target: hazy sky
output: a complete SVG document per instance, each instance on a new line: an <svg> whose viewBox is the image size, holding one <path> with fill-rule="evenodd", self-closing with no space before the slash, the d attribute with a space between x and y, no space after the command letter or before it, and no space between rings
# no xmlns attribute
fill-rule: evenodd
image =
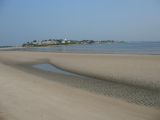
<svg viewBox="0 0 160 120"><path fill-rule="evenodd" d="M0 45L13 45L22 43L25 41L30 41L35 39L39 40L53 38L64 38L65 36L69 39L78 39L76 40L87 39L101 40L110 39L130 41L160 41L160 0L0 0Z"/></svg>

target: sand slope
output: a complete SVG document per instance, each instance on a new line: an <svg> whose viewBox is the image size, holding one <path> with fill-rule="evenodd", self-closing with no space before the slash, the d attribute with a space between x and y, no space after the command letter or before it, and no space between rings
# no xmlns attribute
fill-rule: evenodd
<svg viewBox="0 0 160 120"><path fill-rule="evenodd" d="M126 103L122 101L94 94L78 89L71 88L39 77L32 74L29 74L21 71L2 64L0 64L0 116L5 120L54 120L52 119L61 120L83 120L81 119L88 120L128 120L159 120L160 116L160 111L153 108L138 106L138 105ZM61 79L67 79L61 76ZM54 78L57 79L59 78Z"/></svg>
<svg viewBox="0 0 160 120"><path fill-rule="evenodd" d="M129 84L142 86L160 90L160 73L159 75L160 67L160 55L120 55L114 54L116 55L110 54L84 54L62 53L53 53L31 52L1 52L0 57L2 58L6 58L5 62L17 62L21 63L26 62L50 62L50 63L55 65L60 68L73 72L84 75L94 77L99 79L116 81Z"/></svg>
<svg viewBox="0 0 160 120"><path fill-rule="evenodd" d="M47 53L21 52L1 52L0 55L0 119L5 120L64 120L160 120L160 109L156 108L141 106L116 99L109 97L99 95L85 91L85 90L73 88L50 80L51 78L42 78L37 74L25 72L23 70L15 68L18 64L22 64L50 62L65 69L74 70L77 72L83 73L85 70L89 74L94 74L101 75L101 69L109 70L106 68L108 63L105 61L117 56L111 55L100 55L100 57L93 55L81 55L69 54ZM146 64L150 63L151 68L152 72L158 70L159 66L154 63L159 64L159 56L146 56L142 57L137 55L138 62L143 60L145 65ZM56 76L52 79L69 79L62 75L58 76ZM135 57L126 57L131 61ZM144 71L140 71L145 75L145 70L142 66L141 69L144 69ZM160 76L153 76L153 79ZM105 67L101 64L105 62ZM121 56L120 56L121 59L126 58ZM113 62L117 60L112 59L110 62L113 60ZM97 61L101 61L101 63L97 63ZM121 69L122 75L124 73ZM154 80L157 82L158 78ZM104 72L108 75L107 71ZM90 60L88 62L85 60ZM105 58L103 62L103 58ZM95 65L92 63L96 63Z"/></svg>

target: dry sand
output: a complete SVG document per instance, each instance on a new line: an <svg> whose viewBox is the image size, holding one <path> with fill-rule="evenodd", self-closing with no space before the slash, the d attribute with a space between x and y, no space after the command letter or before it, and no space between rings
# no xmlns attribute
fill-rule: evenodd
<svg viewBox="0 0 160 120"><path fill-rule="evenodd" d="M41 77L40 75L28 72L17 68L16 66L20 65L38 63L51 63L61 68L81 74L94 77L100 78L106 80L112 80L124 83L137 85L155 89L159 90L160 86L159 85L160 77L159 73L160 69L160 56L155 56L145 55L141 56L137 55L109 55L73 54L53 53L31 52L0 52L0 119L9 120L76 120L143 120L160 120L160 112L159 108L141 106L134 104L128 103L124 101L105 96L103 96L88 92L84 90L71 87L49 80L51 79L48 75L48 78ZM56 75L53 79L68 79L68 77L61 75Z"/></svg>

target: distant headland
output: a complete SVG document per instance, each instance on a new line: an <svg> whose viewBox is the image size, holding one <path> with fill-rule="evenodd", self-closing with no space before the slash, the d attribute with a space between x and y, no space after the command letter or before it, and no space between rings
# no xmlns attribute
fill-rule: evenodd
<svg viewBox="0 0 160 120"><path fill-rule="evenodd" d="M98 43L96 44L111 43L123 43L126 41L122 41L108 40L74 40L60 39L50 39L46 40L34 40L30 42L25 42L27 43L22 44L22 47L42 47L46 46L61 45L65 45L80 44L91 44Z"/></svg>

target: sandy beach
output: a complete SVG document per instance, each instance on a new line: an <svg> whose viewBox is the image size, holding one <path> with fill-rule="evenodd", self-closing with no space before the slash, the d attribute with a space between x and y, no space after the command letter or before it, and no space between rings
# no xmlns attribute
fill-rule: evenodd
<svg viewBox="0 0 160 120"><path fill-rule="evenodd" d="M0 51L0 120L54 120L52 119L61 120L126 120L160 120L160 111L159 106L149 106L139 105L134 103L130 103L122 99L120 99L110 96L98 94L87 90L70 86L56 81L70 81L71 79L76 80L84 78L79 78L73 77L57 74L53 74L36 70L30 66L34 64L46 63L51 64L61 69L100 80L113 82L116 84L123 84L129 87L137 87L141 89L145 89L150 91L154 91L158 94L160 91L160 55L135 55L101 54L85 54L63 53L35 52L6 51L5 51ZM159 96L157 101L160 101Z"/></svg>

